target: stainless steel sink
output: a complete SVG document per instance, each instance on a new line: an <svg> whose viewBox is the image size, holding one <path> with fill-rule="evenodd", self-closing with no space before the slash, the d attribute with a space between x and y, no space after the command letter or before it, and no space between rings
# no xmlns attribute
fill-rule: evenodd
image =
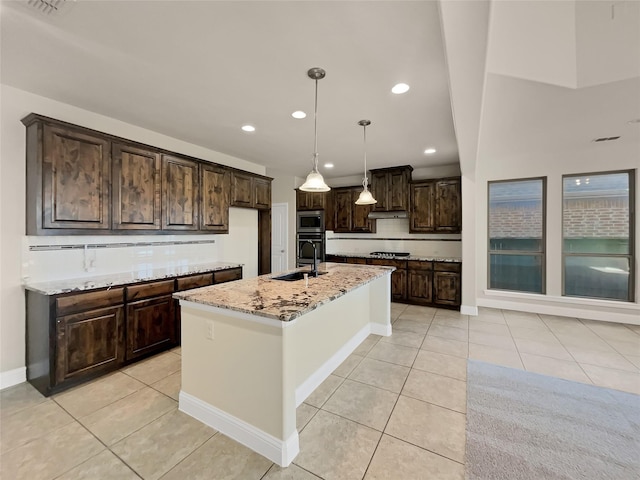
<svg viewBox="0 0 640 480"><path fill-rule="evenodd" d="M309 274L311 273L307 271L298 271L300 272L295 272L271 278L275 280L290 281L295 281L304 279L304 274L308 274L311 279L312 277L313 276ZM318 272L318 275L323 275L327 273L328 272Z"/></svg>

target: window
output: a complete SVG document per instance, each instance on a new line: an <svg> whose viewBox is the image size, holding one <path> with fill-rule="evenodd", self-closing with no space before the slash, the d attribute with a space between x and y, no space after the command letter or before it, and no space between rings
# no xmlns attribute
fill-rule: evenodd
<svg viewBox="0 0 640 480"><path fill-rule="evenodd" d="M633 301L633 220L630 208L634 203L633 171L574 175L563 176L563 295Z"/></svg>
<svg viewBox="0 0 640 480"><path fill-rule="evenodd" d="M545 293L544 279L545 261L544 255L545 243L545 200L546 178L529 179L489 182L489 288L536 293Z"/></svg>

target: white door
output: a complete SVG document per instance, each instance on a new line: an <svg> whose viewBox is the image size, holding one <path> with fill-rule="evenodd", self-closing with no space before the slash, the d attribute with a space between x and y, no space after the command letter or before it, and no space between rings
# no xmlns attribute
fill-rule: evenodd
<svg viewBox="0 0 640 480"><path fill-rule="evenodd" d="M288 203L277 203L272 205L272 236L271 261L272 273L280 272L288 269L288 207Z"/></svg>

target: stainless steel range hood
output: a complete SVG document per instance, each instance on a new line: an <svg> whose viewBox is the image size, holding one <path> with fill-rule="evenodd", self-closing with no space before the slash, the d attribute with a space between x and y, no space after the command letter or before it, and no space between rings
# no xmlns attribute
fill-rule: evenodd
<svg viewBox="0 0 640 480"><path fill-rule="evenodd" d="M385 212L379 211L381 212L370 212L367 218L372 219L387 219L404 218L408 218L408 211L389 211Z"/></svg>

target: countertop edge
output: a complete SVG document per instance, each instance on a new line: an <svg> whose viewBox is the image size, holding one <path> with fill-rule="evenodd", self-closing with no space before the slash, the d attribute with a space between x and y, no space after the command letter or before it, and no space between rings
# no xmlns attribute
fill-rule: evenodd
<svg viewBox="0 0 640 480"><path fill-rule="evenodd" d="M341 252L337 253L326 253L327 257L331 255L336 256L352 258L360 258L384 260L403 261L428 261L448 263L462 263L462 259L458 257L434 257L418 255L413 255L401 257L384 257L372 255L364 253L354 253L352 252L348 253Z"/></svg>
<svg viewBox="0 0 640 480"><path fill-rule="evenodd" d="M167 271L167 268L157 268L158 272L153 272L147 276L136 278L132 278L134 272L125 272L102 275L94 278L88 277L56 280L30 283L25 281L21 286L26 290L46 295L59 295L69 293L84 292L101 289L143 283L158 280L181 277L195 274L213 272L229 269L243 267L244 264L229 262L214 262L210 263L187 266L187 270L177 272L175 271Z"/></svg>

